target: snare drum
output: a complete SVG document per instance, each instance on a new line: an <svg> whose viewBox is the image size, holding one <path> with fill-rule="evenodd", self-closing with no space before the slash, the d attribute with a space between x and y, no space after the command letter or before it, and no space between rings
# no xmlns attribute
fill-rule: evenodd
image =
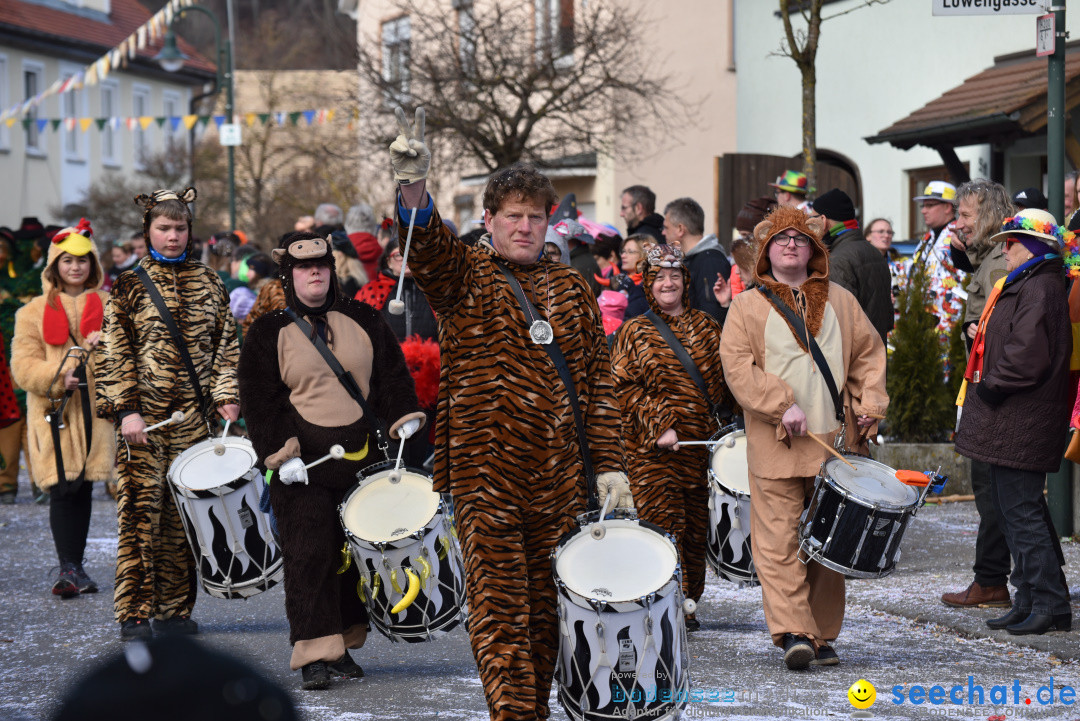
<svg viewBox="0 0 1080 721"><path fill-rule="evenodd" d="M706 559L717 576L742 585L758 585L750 544L751 506L746 436L745 430L736 430L720 437L712 447L709 472L710 488L709 508L710 518L706 548Z"/></svg>
<svg viewBox="0 0 1080 721"><path fill-rule="evenodd" d="M846 459L855 466L854 470L838 459L832 458L822 464L809 505L802 515L799 532L801 551L808 557L835 571L859 578L881 578L892 572L900 557L900 544L903 534L921 499L920 494L916 489L897 480L893 469L869 458L846 454Z"/></svg>
<svg viewBox="0 0 1080 721"><path fill-rule="evenodd" d="M263 482L255 466L257 457L250 440L234 436L204 440L181 453L171 464L168 475L173 496L198 566L201 583L210 595L221 598L249 597L265 591L282 580L284 575L282 555L273 537L268 518L260 509L259 487Z"/></svg>
<svg viewBox="0 0 1080 721"><path fill-rule="evenodd" d="M580 516L581 528L567 535L553 551L553 570L557 586L560 640L556 672L559 700L574 721L599 721L616 718L655 719L676 719L688 700L689 679L680 564L674 538L654 525L637 520L633 511L615 510L616 518L604 521L605 536L597 541L589 532L599 515L598 511Z"/></svg>
<svg viewBox="0 0 1080 721"><path fill-rule="evenodd" d="M447 633L459 623L465 611L464 568L448 501L433 491L431 477L403 467L399 483L389 480L396 463L384 462L367 468L359 474L360 480L338 508L341 522L360 576L357 591L368 610L371 623L392 641L422 642ZM391 610L413 592L412 584L420 584L414 600L396 613Z"/></svg>

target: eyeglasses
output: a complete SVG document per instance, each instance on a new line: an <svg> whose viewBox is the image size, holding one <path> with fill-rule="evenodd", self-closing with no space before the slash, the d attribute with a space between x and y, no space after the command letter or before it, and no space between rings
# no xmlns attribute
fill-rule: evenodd
<svg viewBox="0 0 1080 721"><path fill-rule="evenodd" d="M784 234L780 234L773 237L772 241L781 247L787 247L793 240L796 247L805 247L809 245L811 241L810 237L800 234L793 236L791 236Z"/></svg>
<svg viewBox="0 0 1080 721"><path fill-rule="evenodd" d="M871 231L871 233L878 233L887 235L891 236L896 235L894 231L890 229L876 229Z"/></svg>
<svg viewBox="0 0 1080 721"><path fill-rule="evenodd" d="M1011 237L1007 237L1004 243L1007 252L1014 244L1021 242L1019 238Z"/></svg>

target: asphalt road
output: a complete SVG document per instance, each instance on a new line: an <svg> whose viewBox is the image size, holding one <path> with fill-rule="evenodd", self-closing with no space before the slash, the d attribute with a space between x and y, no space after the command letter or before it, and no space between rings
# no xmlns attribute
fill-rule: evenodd
<svg viewBox="0 0 1080 721"><path fill-rule="evenodd" d="M710 574L699 611L703 629L689 637L692 683L703 699L689 704L683 719L851 719L856 712L847 697L848 688L861 678L876 686L877 702L866 712L874 718L989 718L999 714L1007 718L1080 720L1080 705L1064 705L1059 699L1068 686L1080 692L1080 632L1022 639L987 630L982 622L999 611L947 609L937 599L942 591L962 588L969 583L976 517L972 502L925 507L911 524L903 541L904 555L895 573L883 580L849 580L846 625L836 645L841 665L792 673L783 668L779 651L769 644L758 589L737 587ZM102 586L102 592L63 601L49 594L57 565L48 528L48 507L31 504L25 484L16 505L0 507L0 719L47 719L53 713L65 689L87 669L123 650L112 615L111 588L116 546L115 506L97 487L86 567ZM288 669L289 649L281 586L249 600L219 600L202 593L194 611L202 641L249 662L290 691L306 720L463 719L481 721L489 717L463 628L427 644L394 644L375 633L356 657L367 673L363 680L338 681L328 691L304 692L299 689L300 674ZM946 695L956 685L963 704L912 703L938 684ZM1080 543L1066 544L1067 574L1080 590ZM984 704L968 704L968 685L984 687ZM1006 700L992 705L993 686L1006 686ZM568 718L554 697L552 719ZM1073 591L1073 611L1080 621L1080 593ZM1043 705L1053 678L1054 703Z"/></svg>

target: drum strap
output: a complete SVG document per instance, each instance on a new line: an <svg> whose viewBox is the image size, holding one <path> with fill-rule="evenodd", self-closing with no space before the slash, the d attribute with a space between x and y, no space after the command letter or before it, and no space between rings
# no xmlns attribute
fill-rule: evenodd
<svg viewBox="0 0 1080 721"><path fill-rule="evenodd" d="M372 409L363 395L362 391L350 372L346 371L318 333L313 333L311 324L294 312L292 308L286 307L285 311L305 336L309 338L322 357L349 394L361 407L364 417L368 419L378 446L388 457L389 443L385 428L381 420Z"/></svg>
<svg viewBox="0 0 1080 721"><path fill-rule="evenodd" d="M583 465L587 486L587 502L589 511L599 510L597 501L596 480L578 397L570 370L559 345L553 336L552 342L540 345L550 357L567 391L581 450ZM526 318L537 318L542 317L525 295L521 286L503 261L495 260L496 264L504 274Z"/></svg>
<svg viewBox="0 0 1080 721"><path fill-rule="evenodd" d="M68 479L65 472L60 435L63 414L68 400L74 393L70 390L65 390L65 399L57 411L47 414L54 448L54 460L56 467L58 486L61 490L61 494L65 495L77 492L84 481L86 465L91 449L93 413L90 400L86 365L81 363L72 370L78 382L78 387L81 392L82 412L86 450L83 466L78 476L72 480ZM69 329L69 337L77 346L77 341Z"/></svg>
<svg viewBox="0 0 1080 721"><path fill-rule="evenodd" d="M719 403L714 403L711 398L705 381L701 373L686 349L678 339L668 324L651 309L644 314L654 325L660 334L667 343L704 397L709 413L721 427L727 424L728 420L733 415L729 406Z"/></svg>
<svg viewBox="0 0 1080 721"><path fill-rule="evenodd" d="M758 289L765 295L772 305L784 315L796 333L798 338L806 339L811 356L821 372L834 403L836 418L842 425L845 421L843 402L828 364L820 348L814 339L807 331L804 323L797 313L773 292L762 284Z"/></svg>
<svg viewBox="0 0 1080 721"><path fill-rule="evenodd" d="M178 350L179 354L189 376L194 389L199 410L204 420L210 415L206 397L202 389L200 380L180 331L163 298L144 267L138 266L135 270L136 275L142 283L155 306Z"/></svg>

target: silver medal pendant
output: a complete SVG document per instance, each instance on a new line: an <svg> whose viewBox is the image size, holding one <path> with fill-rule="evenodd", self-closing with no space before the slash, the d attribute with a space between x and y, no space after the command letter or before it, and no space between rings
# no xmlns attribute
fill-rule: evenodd
<svg viewBox="0 0 1080 721"><path fill-rule="evenodd" d="M553 331L551 325L547 322L543 320L536 320L531 325L529 329L530 335L533 342L542 345L546 345L552 342L553 338Z"/></svg>

